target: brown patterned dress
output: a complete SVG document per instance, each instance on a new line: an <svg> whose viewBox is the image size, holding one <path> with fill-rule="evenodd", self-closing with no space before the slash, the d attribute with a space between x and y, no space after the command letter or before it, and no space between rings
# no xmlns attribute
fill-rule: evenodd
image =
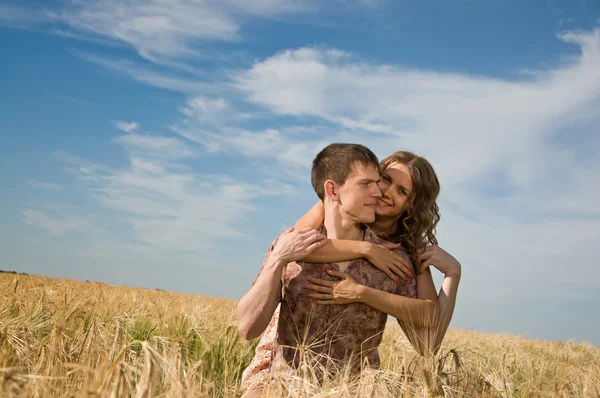
<svg viewBox="0 0 600 398"><path fill-rule="evenodd" d="M279 304L271 320L256 349L256 354L250 365L243 373L242 389L252 389L261 388L273 370L290 372L304 361L321 366L311 367L331 372L348 363L357 372L367 360L370 366L378 367L380 363L378 351L387 319L387 314L362 303L353 303L345 305L317 305L316 300L307 296L307 291L302 287L308 284L307 278L311 277L334 281L339 280L327 274L326 270L340 270L336 263L316 264L301 262L292 262L287 265L282 274L282 290ZM365 260L361 258L350 262L344 272L348 274L360 284L413 299L417 297L416 282L414 278L397 283ZM364 240L374 243L388 243L379 237L369 228L365 226ZM279 235L272 244L263 264L265 264L279 237ZM403 248L397 248L395 252L408 257Z"/></svg>

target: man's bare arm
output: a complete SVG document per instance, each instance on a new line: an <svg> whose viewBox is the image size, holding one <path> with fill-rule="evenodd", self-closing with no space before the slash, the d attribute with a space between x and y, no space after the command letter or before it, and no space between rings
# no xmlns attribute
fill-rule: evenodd
<svg viewBox="0 0 600 398"><path fill-rule="evenodd" d="M237 313L239 324L238 329L241 335L247 339L257 338L266 328L281 298L281 280L283 269L289 263L301 259L326 243L326 237L312 228L306 228L299 230L291 228L278 236L272 244L259 273L259 276L251 288L239 301L237 307Z"/></svg>
<svg viewBox="0 0 600 398"><path fill-rule="evenodd" d="M247 339L254 339L261 335L268 325L271 318L276 308L280 301L282 270L288 264L275 256L268 256L266 261L257 279L252 287L239 301L237 307L237 314L239 322L238 330L243 337Z"/></svg>

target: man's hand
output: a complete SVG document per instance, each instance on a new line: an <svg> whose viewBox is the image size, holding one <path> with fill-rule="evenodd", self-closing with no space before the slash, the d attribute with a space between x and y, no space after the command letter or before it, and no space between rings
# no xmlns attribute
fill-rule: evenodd
<svg viewBox="0 0 600 398"><path fill-rule="evenodd" d="M451 255L436 244L425 249L419 257L420 266L420 270L423 270L431 265L447 276L461 276L461 264Z"/></svg>
<svg viewBox="0 0 600 398"><path fill-rule="evenodd" d="M406 280L414 277L414 273L412 264L410 260L390 250L400 247L400 244L387 243L385 244L370 244L369 248L365 254L365 258L378 269L382 271L393 280L397 282L401 282L399 278Z"/></svg>
<svg viewBox="0 0 600 398"><path fill-rule="evenodd" d="M284 263L294 262L302 259L327 243L327 237L310 227L306 227L299 230L295 230L291 228L285 231L279 238L273 250L270 255L274 256Z"/></svg>
<svg viewBox="0 0 600 398"><path fill-rule="evenodd" d="M341 279L340 281L331 281L310 277L307 280L311 283L303 288L312 291L308 296L319 300L317 304L329 305L334 304L347 304L360 301L361 290L364 286L358 283L351 277L347 274L342 272L327 270L328 274Z"/></svg>

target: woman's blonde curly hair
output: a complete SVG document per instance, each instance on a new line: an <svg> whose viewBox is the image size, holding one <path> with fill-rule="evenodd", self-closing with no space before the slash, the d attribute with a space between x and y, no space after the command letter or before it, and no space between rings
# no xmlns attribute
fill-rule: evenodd
<svg viewBox="0 0 600 398"><path fill-rule="evenodd" d="M440 219L440 213L436 200L440 191L440 185L433 167L426 159L408 151L397 151L380 162L380 170L384 171L396 162L406 166L412 179L412 191L408 199L410 204L406 211L399 217L397 230L393 237L393 241L399 242L407 251L414 264L418 264L418 257L427 246L438 244L435 234L437 225Z"/></svg>

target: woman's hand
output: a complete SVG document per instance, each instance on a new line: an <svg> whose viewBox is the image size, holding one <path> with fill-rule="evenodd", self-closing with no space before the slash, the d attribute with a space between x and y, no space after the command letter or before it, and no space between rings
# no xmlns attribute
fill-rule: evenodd
<svg viewBox="0 0 600 398"><path fill-rule="evenodd" d="M364 286L358 283L351 277L347 274L342 272L327 270L327 274L342 279L339 281L331 281L310 277L306 280L311 283L303 288L312 291L308 296L319 300L317 304L329 305L334 304L347 304L360 301L361 291Z"/></svg>
<svg viewBox="0 0 600 398"><path fill-rule="evenodd" d="M436 244L425 249L423 253L419 256L420 270L423 270L431 265L447 276L461 276L461 264L451 255Z"/></svg>
<svg viewBox="0 0 600 398"><path fill-rule="evenodd" d="M300 260L327 243L327 237L310 227L306 227L299 230L295 230L291 228L285 231L279 238L275 246L270 255L276 257L283 262L287 263Z"/></svg>
<svg viewBox="0 0 600 398"><path fill-rule="evenodd" d="M369 248L365 254L365 258L378 269L382 271L393 280L397 282L401 282L400 278L404 280L407 280L414 277L414 271L410 259L399 255L391 250L400 247L400 244L385 243L387 244L370 244Z"/></svg>

